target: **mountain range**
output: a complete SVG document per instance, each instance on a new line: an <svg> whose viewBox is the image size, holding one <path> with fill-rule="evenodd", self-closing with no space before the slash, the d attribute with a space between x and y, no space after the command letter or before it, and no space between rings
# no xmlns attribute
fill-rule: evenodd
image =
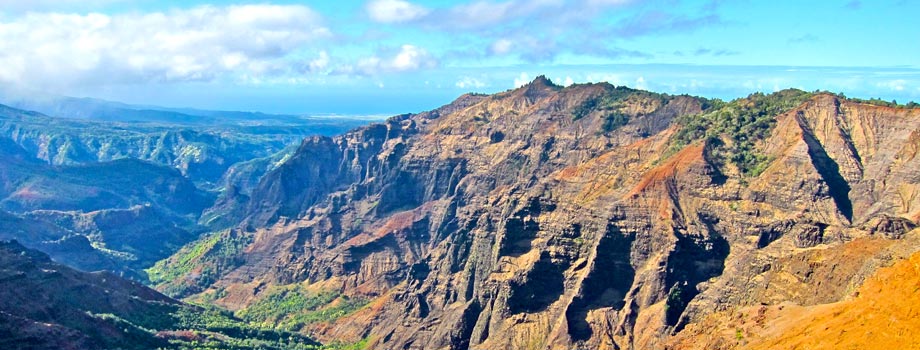
<svg viewBox="0 0 920 350"><path fill-rule="evenodd" d="M601 83L561 87L542 76L519 88L491 95L469 94L433 111L397 116L334 136L309 136L282 154L256 154L212 173L190 171L172 160L57 163L15 137L3 144L5 199L3 203L6 236L36 245L69 240L55 229L71 232L131 227L133 239L91 241L93 247L142 256L137 247L154 235L171 237L170 226L181 239L158 238L156 253L135 261L130 271L170 298L228 310L225 316L254 328L305 335L322 343L373 349L607 349L916 348L918 230L920 218L920 108L848 98L838 94L790 89L728 101L657 93ZM60 262L78 264L67 248L55 247ZM20 124L45 117L18 111ZM107 261L97 267L125 266L123 261Z"/></svg>

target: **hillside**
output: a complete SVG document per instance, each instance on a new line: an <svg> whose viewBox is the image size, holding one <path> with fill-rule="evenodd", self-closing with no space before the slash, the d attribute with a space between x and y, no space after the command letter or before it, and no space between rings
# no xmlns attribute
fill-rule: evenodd
<svg viewBox="0 0 920 350"><path fill-rule="evenodd" d="M862 286L854 299L802 311L798 316L794 309L780 314L782 322L777 322L781 328L764 339L751 343L749 349L768 349L806 347L812 349L920 349L920 340L915 331L920 328L920 314L913 306L920 304L917 291L920 286L920 254L915 253L908 260L900 261L891 267L882 269Z"/></svg>
<svg viewBox="0 0 920 350"><path fill-rule="evenodd" d="M316 349L319 344L300 336L249 327L238 320L214 310L184 304L166 297L136 282L127 281L108 273L83 273L53 262L45 254L27 249L15 242L0 242L0 346L4 349L188 349Z"/></svg>
<svg viewBox="0 0 920 350"><path fill-rule="evenodd" d="M793 304L805 307L840 302L878 268L903 259L920 248L909 240L920 216L918 164L920 109L874 105L829 94L787 90L729 101L660 94L603 84L584 84L562 88L541 77L523 87L494 95L465 95L438 110L397 117L335 137L311 137L282 165L269 172L249 194L227 201L227 208L243 215L236 229L198 241L153 268L160 288L178 297L211 300L255 321L316 335L320 340L365 341L374 349L573 349L660 349L712 313L763 305ZM258 311L277 299L303 306L292 314ZM857 241L873 247L860 254L840 254ZM311 318L310 310L341 310L320 319ZM366 300L357 307L333 309L349 300ZM325 300L328 304L306 303L297 300Z"/></svg>

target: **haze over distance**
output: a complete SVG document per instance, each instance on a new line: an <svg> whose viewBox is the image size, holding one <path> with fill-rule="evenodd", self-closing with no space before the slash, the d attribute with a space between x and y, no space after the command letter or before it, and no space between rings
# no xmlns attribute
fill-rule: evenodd
<svg viewBox="0 0 920 350"><path fill-rule="evenodd" d="M803 7L798 2L634 0L442 1L379 0L326 2L280 1L275 2L111 0L75 1L0 1L0 67L0 81L6 96L57 95L98 98L135 104L280 113L364 115L416 112L442 106L464 92L493 93L513 88L544 74L560 85L602 81L653 91L730 99L758 91L770 92L788 87L843 92L853 97L920 102L920 49L914 43L920 32L912 17L920 10L920 2L898 0L866 1L814 1Z"/></svg>

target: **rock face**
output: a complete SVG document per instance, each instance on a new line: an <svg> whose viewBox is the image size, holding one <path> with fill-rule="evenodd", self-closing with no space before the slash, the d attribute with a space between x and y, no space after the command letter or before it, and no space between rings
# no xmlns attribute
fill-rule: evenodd
<svg viewBox="0 0 920 350"><path fill-rule="evenodd" d="M880 265L883 246L909 253L920 247L906 243L920 215L920 110L865 105L831 95L784 92L766 97L784 101L787 95L804 96L803 101L772 115L757 96L713 108L712 101L685 96L666 96L598 83L561 88L541 78L521 88L492 96L466 95L439 109L415 115L404 115L333 138L307 138L288 161L266 175L237 210L247 214L237 233L248 241L233 269L225 268L205 293L231 309L241 309L260 298L266 285L316 284L373 300L367 308L308 330L323 340L367 340L374 349L660 349L709 314L743 307L784 302L805 306L841 301ZM673 141L703 111L730 115L753 109L753 128L764 131L749 150L743 148L748 136L710 130L684 146ZM867 240L880 247L821 260L856 240ZM748 156L764 165L754 173L738 168ZM726 149L742 149L745 154L726 154ZM833 273L839 265L853 274Z"/></svg>

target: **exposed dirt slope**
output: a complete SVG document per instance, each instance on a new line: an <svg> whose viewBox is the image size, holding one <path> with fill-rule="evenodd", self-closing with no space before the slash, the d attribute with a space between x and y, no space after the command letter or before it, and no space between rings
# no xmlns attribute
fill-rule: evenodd
<svg viewBox="0 0 920 350"><path fill-rule="evenodd" d="M698 323L691 325L674 339L668 349L811 349L815 350L826 349L920 349L920 337L917 332L920 326L920 252L905 259L898 256L902 250L880 241L859 240L847 244L843 247L847 254L834 257L820 256L831 261L831 266L842 267L827 275L854 273L845 268L846 260L882 259L894 257L895 263L891 266L881 268L842 301L806 307L787 302L776 304L741 308L733 312L721 312L706 317ZM912 244L916 244L917 237L911 237Z"/></svg>

